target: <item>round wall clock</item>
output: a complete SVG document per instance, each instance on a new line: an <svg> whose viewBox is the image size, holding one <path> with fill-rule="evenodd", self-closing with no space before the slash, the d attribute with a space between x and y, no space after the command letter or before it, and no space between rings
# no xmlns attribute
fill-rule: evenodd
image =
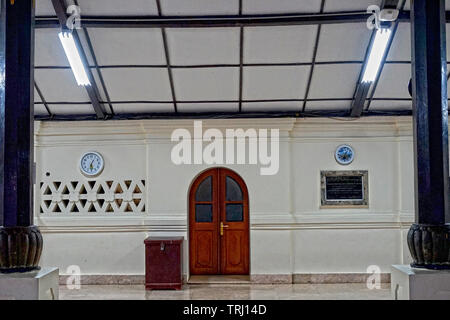
<svg viewBox="0 0 450 320"><path fill-rule="evenodd" d="M335 158L338 163L342 165L347 165L351 163L354 159L354 151L352 147L348 145L342 145L338 146L335 152Z"/></svg>
<svg viewBox="0 0 450 320"><path fill-rule="evenodd" d="M81 171L85 176L92 177L98 176L103 170L104 166L104 160L102 156L98 153L96 152L86 152L82 157L80 161L80 169Z"/></svg>

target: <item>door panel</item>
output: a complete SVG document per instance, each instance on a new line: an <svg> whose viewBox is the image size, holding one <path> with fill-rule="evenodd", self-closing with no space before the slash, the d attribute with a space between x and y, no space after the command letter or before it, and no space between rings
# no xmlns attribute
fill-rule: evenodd
<svg viewBox="0 0 450 320"><path fill-rule="evenodd" d="M215 249L213 244L214 244L213 236L214 238L214 233L210 231L197 231L195 240L196 244L196 255L197 253L196 266L198 268L203 268L210 269L214 268L214 263L213 258Z"/></svg>
<svg viewBox="0 0 450 320"><path fill-rule="evenodd" d="M223 234L221 237L221 274L249 274L249 225L248 202L248 193L244 181L235 173L229 170L224 169L219 171L220 179L219 201L220 209L220 217L223 224Z"/></svg>
<svg viewBox="0 0 450 320"><path fill-rule="evenodd" d="M190 247L190 274L216 274L219 272L218 239L219 210L218 205L218 179L217 168L201 174L194 182L191 188L189 200Z"/></svg>
<svg viewBox="0 0 450 320"><path fill-rule="evenodd" d="M248 192L244 182L236 173L224 168L215 168L205 172L196 179L192 185L189 197L190 209L189 219L190 227L190 274L249 274L249 221Z"/></svg>
<svg viewBox="0 0 450 320"><path fill-rule="evenodd" d="M246 231L242 230L227 231L222 239L223 246L222 274L248 274L248 259L247 261L248 253L248 244L247 240Z"/></svg>

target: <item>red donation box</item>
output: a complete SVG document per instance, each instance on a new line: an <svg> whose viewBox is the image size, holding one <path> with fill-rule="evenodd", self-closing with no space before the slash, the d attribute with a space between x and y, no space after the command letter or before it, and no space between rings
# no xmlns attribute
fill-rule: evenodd
<svg viewBox="0 0 450 320"><path fill-rule="evenodd" d="M145 282L145 290L158 289L174 289L181 290L183 279L182 275L183 269L182 265L183 257L183 237L149 237L144 241L145 247L146 273Z"/></svg>

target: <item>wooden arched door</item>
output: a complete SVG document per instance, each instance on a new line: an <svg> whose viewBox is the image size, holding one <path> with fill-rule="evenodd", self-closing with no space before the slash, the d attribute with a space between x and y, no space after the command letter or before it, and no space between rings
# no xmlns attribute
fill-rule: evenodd
<svg viewBox="0 0 450 320"><path fill-rule="evenodd" d="M224 168L214 168L204 172L196 178L191 187L189 195L189 234L190 274L194 275L205 274L249 274L249 216L248 193L246 186L242 178L231 170Z"/></svg>

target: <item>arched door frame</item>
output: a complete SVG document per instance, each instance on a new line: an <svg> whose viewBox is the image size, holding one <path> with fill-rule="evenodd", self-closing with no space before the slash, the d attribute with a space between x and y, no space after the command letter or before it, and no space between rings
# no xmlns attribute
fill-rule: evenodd
<svg viewBox="0 0 450 320"><path fill-rule="evenodd" d="M193 230L192 229L192 219L194 218L195 212L193 208L193 200L198 187L206 177L214 173L215 170L219 170L224 174L229 176L236 181L242 190L244 206L244 213L243 211L244 218L247 223L246 227L247 237L247 261L248 269L246 274L250 275L250 266L251 268L250 259L250 212L249 195L247 185L244 179L235 171L225 167L213 167L204 170L197 174L191 181L188 192L187 229L187 245L187 265L188 277L192 276L191 263L191 250L192 242L191 238ZM218 274L220 274L221 264L220 252L218 255L219 270ZM220 239L220 236L216 237Z"/></svg>

